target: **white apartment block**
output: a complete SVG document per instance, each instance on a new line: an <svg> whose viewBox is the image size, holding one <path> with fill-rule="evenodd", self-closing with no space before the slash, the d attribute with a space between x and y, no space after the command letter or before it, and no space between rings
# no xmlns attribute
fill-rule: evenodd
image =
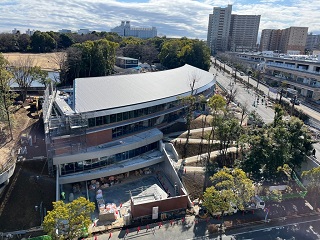
<svg viewBox="0 0 320 240"><path fill-rule="evenodd" d="M135 37L144 39L148 38L152 38L157 36L157 31L156 27L148 28L143 28L131 27L130 22L131 21L123 21L122 20L121 25L111 29L110 32L114 32L118 34L119 36L124 37Z"/></svg>
<svg viewBox="0 0 320 240"><path fill-rule="evenodd" d="M90 33L90 30L88 29L79 29L78 32L79 35L83 35L81 34L85 35Z"/></svg>
<svg viewBox="0 0 320 240"><path fill-rule="evenodd" d="M63 29L59 30L59 33L72 33L72 31L68 29Z"/></svg>

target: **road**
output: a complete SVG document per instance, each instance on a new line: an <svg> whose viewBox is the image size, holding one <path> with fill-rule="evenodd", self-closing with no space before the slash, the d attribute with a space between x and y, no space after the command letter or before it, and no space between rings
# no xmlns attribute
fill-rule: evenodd
<svg viewBox="0 0 320 240"><path fill-rule="evenodd" d="M253 89L247 90L244 85L237 82L234 88L238 88L238 92L236 96L237 101L241 104L247 104L250 111L256 110L259 115L261 116L265 123L272 123L274 115L274 110L271 108L266 108L265 105L256 105L256 107L253 106L253 103L256 103L256 95ZM297 105L294 107L301 110L311 117L309 121L309 125L311 123L312 126L320 130L320 112L318 112L306 105L303 105L306 103L301 103L298 107ZM218 73L216 80L221 85L227 90L230 90L230 83L234 83L234 79L232 78L230 74L224 73L222 69L222 71L218 71L212 66L209 71L214 74ZM262 84L258 84L258 88L264 92L266 96L268 96L272 99L279 99L278 94L270 92L268 87ZM320 142L312 145L316 150L316 161L320 163ZM257 86L257 82L253 79L249 77L249 83L253 85L253 86ZM242 78L243 80L248 81L248 76L240 76L240 73L238 76ZM225 65L225 68L231 72L233 71L229 66ZM285 101L290 102L288 98L283 97L282 99ZM217 61L218 64L222 64L218 60Z"/></svg>
<svg viewBox="0 0 320 240"><path fill-rule="evenodd" d="M285 224L281 224L270 228L266 227L259 229L247 231L225 236L225 239L233 239L237 240L246 239L257 240L292 239L302 239L306 240L313 239L320 239L320 222L319 217L315 219L303 220L296 221L292 223Z"/></svg>
<svg viewBox="0 0 320 240"><path fill-rule="evenodd" d="M295 108L300 109L311 117L320 121L320 112L317 111L310 107L312 106L308 105L305 105L307 104L302 102L298 107L296 104ZM262 90L267 96L269 92L269 94L270 98L275 99L279 99L280 96L277 94L270 92L268 87L262 84L259 84L258 87L261 91ZM257 86L257 81L251 78L249 78L249 83L253 85L253 86ZM220 84L220 81L224 81L222 77L221 79L219 76L222 75L223 70L220 72L218 72L218 77L217 80ZM237 76L241 77L243 80L248 81L248 76L240 76L240 74L237 74ZM232 68L226 65L225 64L225 68L229 71L231 72L233 71ZM282 99L285 101L289 102L289 99L284 97ZM217 59L217 64L221 64ZM211 59L214 61L216 60L212 57ZM226 72L225 75L227 75ZM223 63L222 64L224 67ZM210 71L211 73L211 68ZM230 83L230 78L229 81Z"/></svg>
<svg viewBox="0 0 320 240"><path fill-rule="evenodd" d="M261 222L253 223L240 228L226 229L225 234L208 234L206 221L195 223L193 218L188 219L183 222L181 220L175 221L173 225L168 221L162 223L161 228L157 223L149 225L149 229L145 226L141 227L139 232L137 232L137 228L124 229L120 231L113 231L110 238L110 233L99 235L98 239L133 239L146 240L150 239L159 240L168 239L172 240L177 239L189 240L194 239L212 239L235 240L250 239L254 240L295 239L303 239L307 240L312 239L320 239L320 219L318 215L310 216L300 217L291 219L273 220L267 223Z"/></svg>
<svg viewBox="0 0 320 240"><path fill-rule="evenodd" d="M218 74L216 78L217 82L225 89L229 91L232 87L233 83L234 84L233 89L233 90L237 89L236 100L242 105L246 105L248 109L248 112L256 111L261 117L265 123L270 123L273 121L274 115L274 110L271 108L264 105L266 104L261 104L261 100L262 98L260 95L260 104L257 104L257 94L251 89L246 89L244 85L238 82L238 80L236 84L229 74L218 71L215 68L211 67L209 71L210 72L214 74Z"/></svg>

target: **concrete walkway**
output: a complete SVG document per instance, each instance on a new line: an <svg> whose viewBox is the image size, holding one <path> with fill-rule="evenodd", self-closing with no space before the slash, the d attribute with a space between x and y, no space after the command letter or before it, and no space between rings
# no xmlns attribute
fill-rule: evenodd
<svg viewBox="0 0 320 240"><path fill-rule="evenodd" d="M168 138L173 137L180 136L182 134L187 134L188 131L177 131L179 132L168 133L170 134L165 134L164 137L170 137ZM199 129L192 129L191 128L190 133L197 133L202 132L202 128L197 128ZM208 127L204 128L204 131L208 131L211 130L211 127Z"/></svg>
<svg viewBox="0 0 320 240"><path fill-rule="evenodd" d="M181 169L183 164L193 163L201 161L203 161L207 158L208 154L206 153L203 154L194 156L183 159L179 159L175 164L174 162L174 166L177 170L180 169ZM206 169L202 166L197 167L195 166L184 166L184 170L189 171L204 172L205 170ZM212 151L210 155L211 157L215 157L219 155L220 155L220 150L215 150L217 151ZM236 147L231 147L227 149L227 153L232 152L236 152Z"/></svg>

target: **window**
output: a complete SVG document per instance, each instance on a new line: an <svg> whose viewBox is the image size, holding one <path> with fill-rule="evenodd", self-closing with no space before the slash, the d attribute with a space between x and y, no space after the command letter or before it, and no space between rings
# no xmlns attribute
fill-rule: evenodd
<svg viewBox="0 0 320 240"><path fill-rule="evenodd" d="M97 117L96 120L96 126L99 126L103 124L103 117Z"/></svg>
<svg viewBox="0 0 320 240"><path fill-rule="evenodd" d="M90 118L89 117L88 122L89 127L94 127L95 125L96 127L95 118Z"/></svg>
<svg viewBox="0 0 320 240"><path fill-rule="evenodd" d="M117 116L117 122L123 121L122 120L122 113L118 113Z"/></svg>
<svg viewBox="0 0 320 240"><path fill-rule="evenodd" d="M112 114L111 116L110 114L110 123L112 123L116 122L116 114Z"/></svg>
<svg viewBox="0 0 320 240"><path fill-rule="evenodd" d="M110 122L110 117L108 114L107 116L103 116L103 124L109 124Z"/></svg>
<svg viewBox="0 0 320 240"><path fill-rule="evenodd" d="M129 112L124 112L123 115L123 120L125 120L129 119Z"/></svg>

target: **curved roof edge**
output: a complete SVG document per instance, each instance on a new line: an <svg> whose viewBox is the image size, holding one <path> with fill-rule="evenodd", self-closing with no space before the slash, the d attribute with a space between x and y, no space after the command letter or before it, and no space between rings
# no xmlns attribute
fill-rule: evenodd
<svg viewBox="0 0 320 240"><path fill-rule="evenodd" d="M127 75L108 76L89 78L79 78L74 80L74 91L75 111L79 113L89 112L120 107L158 100L187 93L191 91L191 84L195 79L195 90L207 85L214 80L214 76L207 71L186 64L184 66L174 69L162 71Z"/></svg>

